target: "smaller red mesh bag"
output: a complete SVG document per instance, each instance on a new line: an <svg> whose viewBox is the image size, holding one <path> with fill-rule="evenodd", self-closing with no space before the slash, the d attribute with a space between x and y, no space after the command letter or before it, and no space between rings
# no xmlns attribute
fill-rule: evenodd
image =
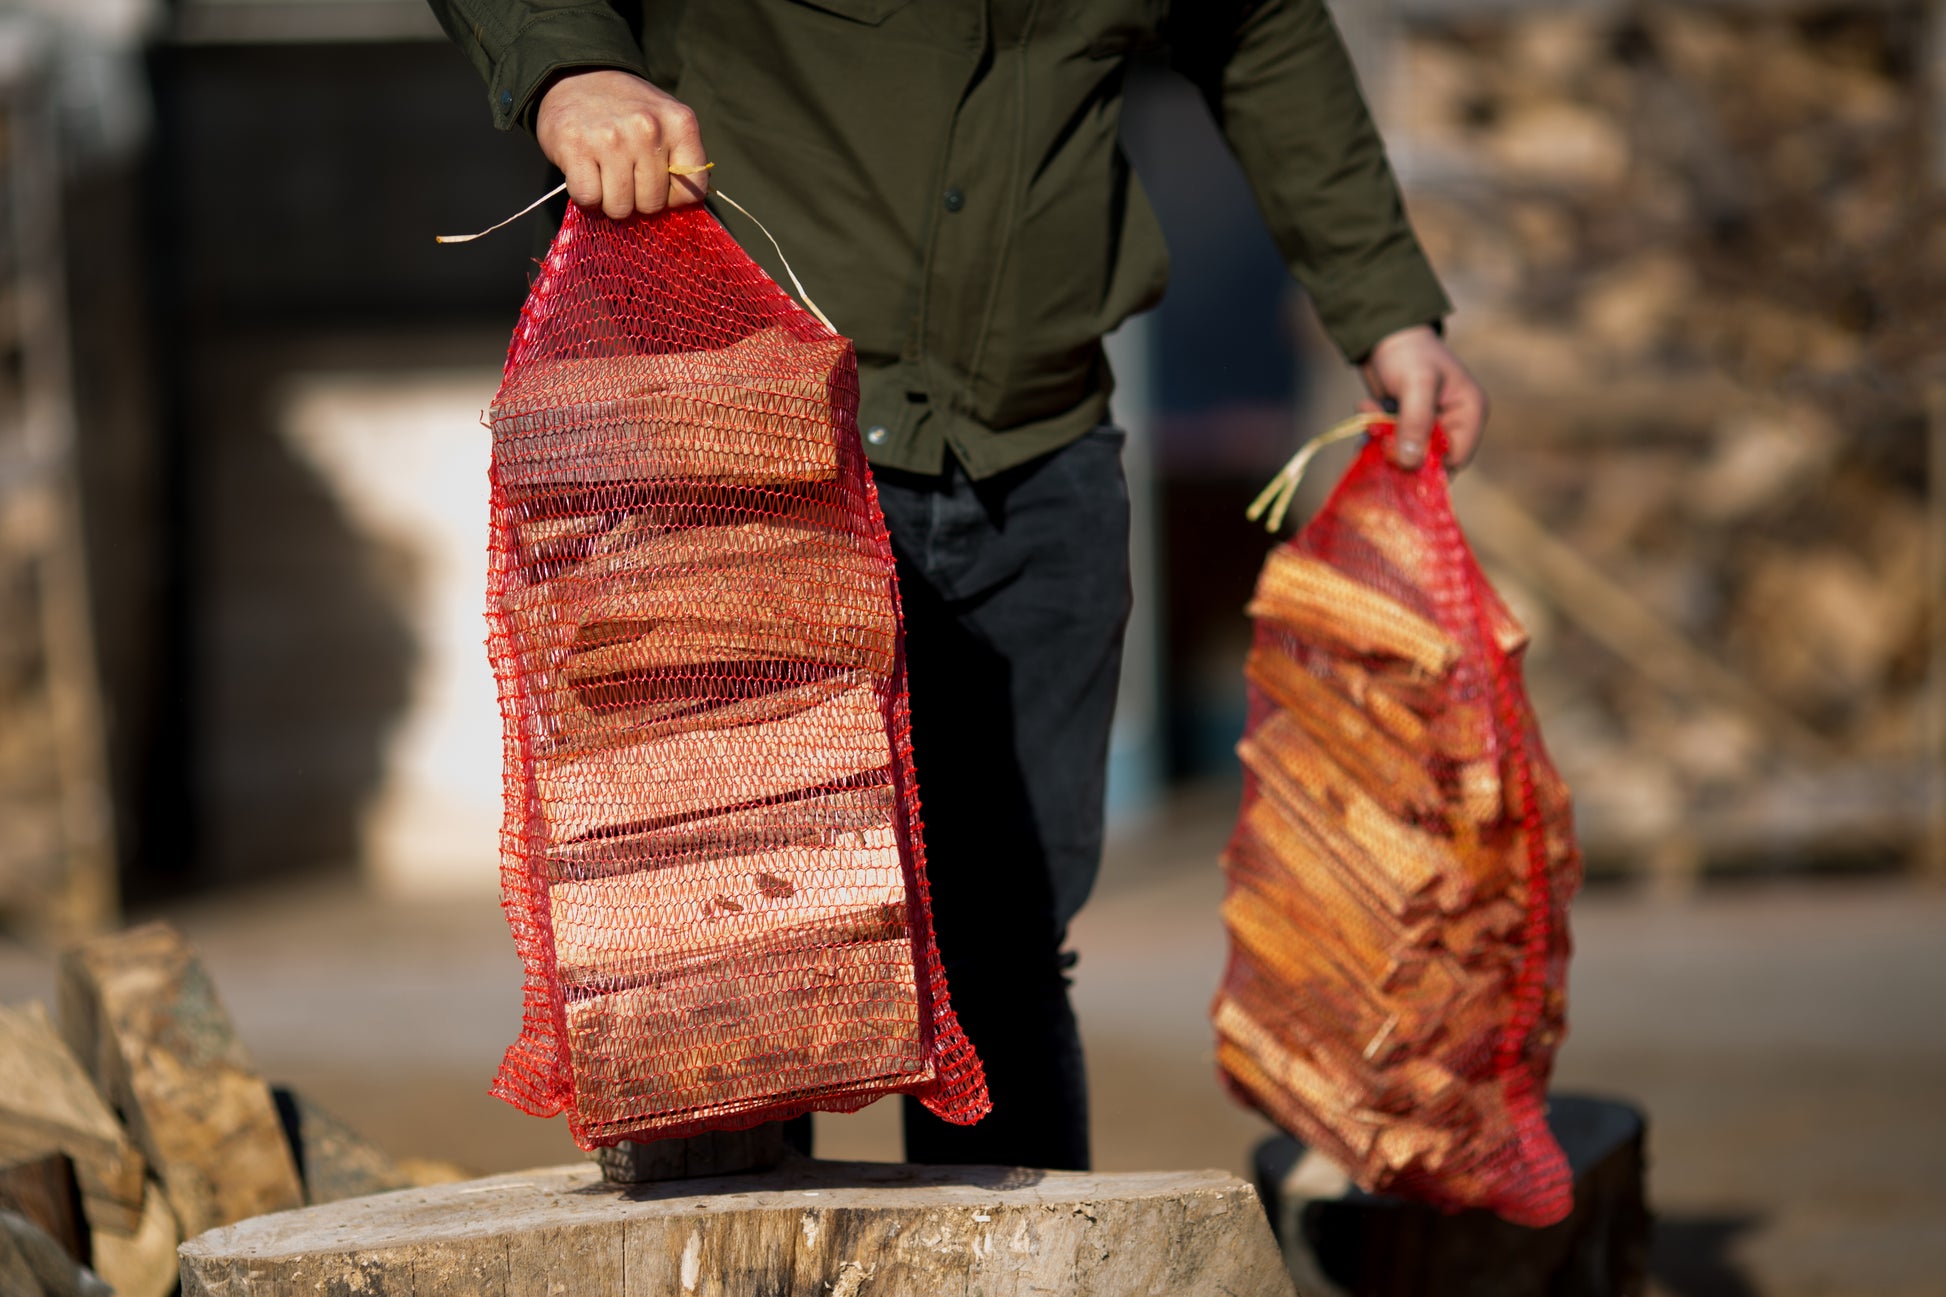
<svg viewBox="0 0 1946 1297"><path fill-rule="evenodd" d="M1247 775L1238 825L1225 853L1229 966L1213 1009L1220 1067L1233 1093L1345 1167L1360 1186L1454 1208L1485 1207L1518 1224L1546 1226L1572 1208L1571 1172L1545 1121L1544 1089L1563 1030L1568 903L1581 874L1567 790L1546 756L1520 678L1525 634L1479 570L1449 506L1441 434L1425 467L1408 473L1384 455L1393 425L1381 423L1326 505L1298 535L1269 555L1249 609L1257 627L1247 669L1251 708L1239 752Z"/></svg>
<svg viewBox="0 0 1946 1297"><path fill-rule="evenodd" d="M705 210L615 222L570 210L525 304L494 405L488 622L506 739L502 898L526 972L524 1024L493 1085L496 1095L537 1116L564 1112L582 1148L743 1127L816 1109L850 1111L893 1091L914 1094L946 1121L971 1123L989 1109L980 1065L953 1014L933 937L910 741L905 659L893 558L856 429L857 379L853 346L782 293Z"/></svg>

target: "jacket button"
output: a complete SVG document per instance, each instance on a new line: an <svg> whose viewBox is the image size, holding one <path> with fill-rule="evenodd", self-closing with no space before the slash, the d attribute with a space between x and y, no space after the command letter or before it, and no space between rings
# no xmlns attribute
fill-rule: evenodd
<svg viewBox="0 0 1946 1297"><path fill-rule="evenodd" d="M959 212L963 208L965 200L963 192L960 188L954 187L946 190L943 197L944 206L948 212Z"/></svg>
<svg viewBox="0 0 1946 1297"><path fill-rule="evenodd" d="M889 435L887 428L881 425L875 425L868 430L865 435L867 441L874 445L882 445L887 439Z"/></svg>
<svg viewBox="0 0 1946 1297"><path fill-rule="evenodd" d="M510 90L503 90L499 96L499 106L502 112L510 111L514 103L514 96Z"/></svg>

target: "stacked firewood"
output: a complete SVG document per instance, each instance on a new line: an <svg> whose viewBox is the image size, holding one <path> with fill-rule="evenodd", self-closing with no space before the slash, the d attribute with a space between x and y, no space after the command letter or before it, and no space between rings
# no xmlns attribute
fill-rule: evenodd
<svg viewBox="0 0 1946 1297"><path fill-rule="evenodd" d="M300 1095L265 1083L235 1032L201 961L172 927L152 924L90 941L68 953L61 965L57 1011L52 1017L39 1003L0 1007L0 1289L20 1297L105 1291L78 1267L85 1267L123 1297L164 1297L177 1289L177 1245L184 1239L258 1214L465 1177L456 1167L413 1159L396 1161Z"/></svg>
<svg viewBox="0 0 1946 1297"><path fill-rule="evenodd" d="M1922 47L1942 19L1925 0L1878 4L1648 5L1478 10L1450 3L1408 25L1392 69L1394 128L1415 221L1459 302L1452 334L1496 396L1493 439L1460 513L1534 640L1529 681L1583 811L1584 845L1604 864L1673 851L1680 867L1743 859L1852 858L1906 848L1923 813L1929 590L1927 469L1928 388L1939 379L1939 302L1946 299L1946 221Z"/></svg>
<svg viewBox="0 0 1946 1297"><path fill-rule="evenodd" d="M1223 909L1233 954L1214 1012L1221 1067L1246 1099L1343 1165L1365 1189L1403 1189L1455 1206L1486 1206L1543 1224L1560 1205L1545 1192L1529 1203L1508 1187L1523 1179L1552 1184L1548 1172L1522 1163L1545 1138L1535 1100L1562 1032L1563 915L1580 873L1567 789L1547 761L1520 697L1518 662L1527 637L1443 524L1400 511L1399 474L1372 447L1334 500L1299 538L1268 556L1249 609L1258 629L1247 667L1253 710L1239 753L1249 778L1239 824L1224 857L1229 884Z"/></svg>
<svg viewBox="0 0 1946 1297"><path fill-rule="evenodd" d="M844 340L801 343L770 329L721 351L567 361L525 369L496 402L497 471L507 491L512 549L500 610L506 629L502 683L517 679L538 818L524 847L544 869L551 956L564 1005L577 1122L596 1141L755 1110L782 1097L919 1081L927 1073L885 699L893 691L897 627L888 559L872 549L840 493L832 401Z"/></svg>

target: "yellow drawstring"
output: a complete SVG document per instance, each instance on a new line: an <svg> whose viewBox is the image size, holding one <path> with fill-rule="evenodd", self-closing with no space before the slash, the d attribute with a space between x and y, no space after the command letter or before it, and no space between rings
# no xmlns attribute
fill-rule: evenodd
<svg viewBox="0 0 1946 1297"><path fill-rule="evenodd" d="M1274 534L1281 529L1288 508L1309 465L1318 452L1326 447L1362 434L1374 426L1394 423L1397 416L1381 413L1360 413L1341 422L1307 442L1283 467L1247 509L1246 518L1255 523L1269 510L1266 529Z"/></svg>
<svg viewBox="0 0 1946 1297"><path fill-rule="evenodd" d="M725 202L755 224L775 249L799 297L812 314L834 335L840 332L808 294L776 239L760 220L720 189L714 189L711 195ZM518 212L483 230L472 234L435 236L438 244L452 244L469 242L491 233L520 218L565 191L567 185L563 183ZM669 166L669 174L680 177L702 173L714 168L715 162L698 165Z"/></svg>

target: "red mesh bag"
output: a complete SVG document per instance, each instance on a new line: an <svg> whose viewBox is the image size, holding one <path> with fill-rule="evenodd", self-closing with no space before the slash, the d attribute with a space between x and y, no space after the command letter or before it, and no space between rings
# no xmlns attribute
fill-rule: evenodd
<svg viewBox="0 0 1946 1297"><path fill-rule="evenodd" d="M750 1126L816 1109L852 1111L890 1092L912 1093L948 1122L974 1122L989 1109L980 1065L953 1014L933 938L910 746L906 673L893 558L856 429L857 381L853 347L779 290L706 211L694 208L620 223L570 210L521 314L494 407L488 622L506 740L502 899L526 973L524 1027L498 1073L493 1092L536 1116L565 1111L582 1148Z"/></svg>
<svg viewBox="0 0 1946 1297"><path fill-rule="evenodd" d="M1581 874L1567 790L1545 754L1520 677L1525 635L1474 562L1449 505L1440 433L1426 467L1404 472L1384 455L1392 424L1382 423L1317 517L1268 557L1249 609L1257 627L1247 669L1251 708L1239 751L1247 775L1238 825L1225 853L1229 967L1213 1008L1220 1066L1233 1093L1345 1167L1361 1188L1412 1197L1448 1208L1485 1207L1518 1224L1550 1225L1571 1211L1572 1175L1544 1120L1544 1089L1563 1029L1568 903Z"/></svg>

